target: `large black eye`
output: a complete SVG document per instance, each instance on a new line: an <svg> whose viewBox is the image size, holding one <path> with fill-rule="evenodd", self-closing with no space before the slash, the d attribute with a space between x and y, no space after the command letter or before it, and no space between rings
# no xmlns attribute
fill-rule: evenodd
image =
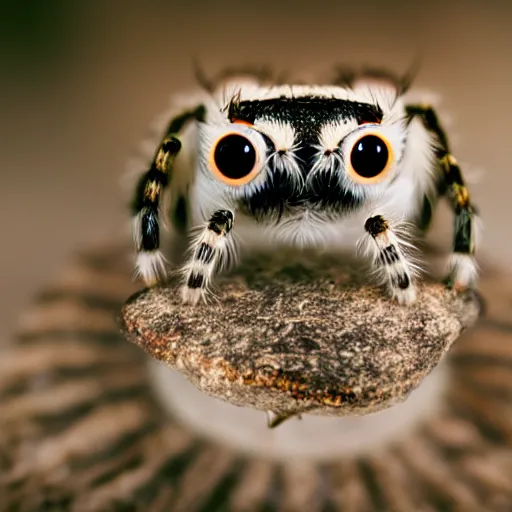
<svg viewBox="0 0 512 512"><path fill-rule="evenodd" d="M360 178L367 180L371 180L378 177L387 169L390 158L388 146L384 139L376 135L370 134L364 136L357 141L352 149L350 157L350 161L353 172Z"/></svg>
<svg viewBox="0 0 512 512"><path fill-rule="evenodd" d="M246 182L247 178L251 178L256 165L257 157L255 148L248 138L239 134L229 134L220 139L217 143L213 153L214 167L217 172L224 181L231 182Z"/></svg>

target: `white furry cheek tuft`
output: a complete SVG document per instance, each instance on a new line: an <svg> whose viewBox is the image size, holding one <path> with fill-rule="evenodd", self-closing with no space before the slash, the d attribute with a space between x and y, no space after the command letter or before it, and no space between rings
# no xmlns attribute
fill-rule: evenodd
<svg viewBox="0 0 512 512"><path fill-rule="evenodd" d="M295 155L296 148L292 147L291 149L284 151L275 151L268 157L265 169L269 170L268 175L271 180L272 176L272 172L274 171L282 175L292 183L295 190L300 191L304 186L304 181L296 153Z"/></svg>

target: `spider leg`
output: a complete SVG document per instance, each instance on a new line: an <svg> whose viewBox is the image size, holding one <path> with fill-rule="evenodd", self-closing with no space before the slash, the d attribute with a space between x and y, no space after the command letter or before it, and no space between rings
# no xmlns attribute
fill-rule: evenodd
<svg viewBox="0 0 512 512"><path fill-rule="evenodd" d="M183 267L184 282L181 289L182 299L184 303L196 304L201 299L205 300L212 284L215 274L235 260L236 250L232 233L234 214L231 210L216 210L192 243L190 249L190 257Z"/></svg>
<svg viewBox="0 0 512 512"><path fill-rule="evenodd" d="M448 199L454 215L453 238L453 245L450 257L448 275L446 280L448 284L458 290L473 286L477 278L478 270L474 255L475 251L475 236L477 216L477 209L471 201L469 192L465 184L462 172L455 158L450 151L447 136L439 121L437 114L431 106L425 105L408 105L407 110L409 118L420 117L426 129L436 136L438 143L437 154L440 172L438 189L439 193Z"/></svg>
<svg viewBox="0 0 512 512"><path fill-rule="evenodd" d="M405 250L405 247L410 245L400 236L398 230L394 230L383 215L374 215L366 220L365 224L366 240L367 251L371 254L372 258L373 269L379 279L387 288L392 298L396 299L401 304L411 304L416 298L414 279L414 275L417 268Z"/></svg>
<svg viewBox="0 0 512 512"><path fill-rule="evenodd" d="M132 203L133 231L137 254L136 271L143 279L148 286L154 284L166 274L166 260L160 250L160 207L162 196L171 183L173 163L181 149L181 143L178 136L185 126L192 121L202 121L206 112L203 106L199 106L194 110L188 111L172 119L151 163L149 168L141 177L136 188Z"/></svg>

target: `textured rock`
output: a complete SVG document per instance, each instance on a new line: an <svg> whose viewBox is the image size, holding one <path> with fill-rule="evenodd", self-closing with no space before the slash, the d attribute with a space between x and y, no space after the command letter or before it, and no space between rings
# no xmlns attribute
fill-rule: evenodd
<svg viewBox="0 0 512 512"><path fill-rule="evenodd" d="M18 332L0 356L0 512L48 510L104 512L118 510L193 512L209 510L277 510L319 512L350 509L380 512L443 510L499 512L512 511L512 275L501 269L491 268L480 258L482 277L479 287L486 300L486 314L456 342L445 359L451 378L440 403L423 422L404 425L407 430L369 453L341 455L334 451L327 461L287 457L276 460L257 456L239 447L200 435L181 419L163 411L152 386L153 378L144 352L121 337L115 319L127 297L139 288L133 281L132 245L131 240L119 247L103 245L73 258L38 294L19 319ZM285 426L265 433L278 439ZM211 422L205 410L205 423Z"/></svg>
<svg viewBox="0 0 512 512"><path fill-rule="evenodd" d="M367 283L366 274L354 264L328 256L293 256L284 252L274 256L258 255L246 260L241 267L221 278L217 292L218 301L193 307L181 304L175 282L138 292L127 301L122 310L122 325L126 335L156 359L181 372L203 392L231 403L274 412L280 419L303 412L338 415L370 413L402 401L440 361L463 330L475 322L481 309L474 293L456 294L439 284L423 283L419 285L417 302L407 307L393 303L382 290Z"/></svg>

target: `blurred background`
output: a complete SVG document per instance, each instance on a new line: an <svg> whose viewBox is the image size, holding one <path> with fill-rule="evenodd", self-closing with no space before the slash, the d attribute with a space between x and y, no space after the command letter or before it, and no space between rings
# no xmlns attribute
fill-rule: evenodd
<svg viewBox="0 0 512 512"><path fill-rule="evenodd" d="M229 65L264 64L294 73L326 73L336 64L384 66L402 74L418 58L422 59L416 85L442 95L443 110L450 116L453 152L480 182L471 189L486 223L485 250L495 259L507 263L512 255L510 190L512 186L510 133L512 76L512 3L501 1L342 1L335 2L298 0L294 2L217 0L213 2L148 0L138 2L111 0L79 2L0 0L0 218L3 242L1 257L0 339L4 339L16 324L16 316L42 284L47 283L77 248L125 227L128 212L121 184L127 161L145 135L152 120L167 104L170 93L194 86L192 58L197 57L210 75Z"/></svg>

